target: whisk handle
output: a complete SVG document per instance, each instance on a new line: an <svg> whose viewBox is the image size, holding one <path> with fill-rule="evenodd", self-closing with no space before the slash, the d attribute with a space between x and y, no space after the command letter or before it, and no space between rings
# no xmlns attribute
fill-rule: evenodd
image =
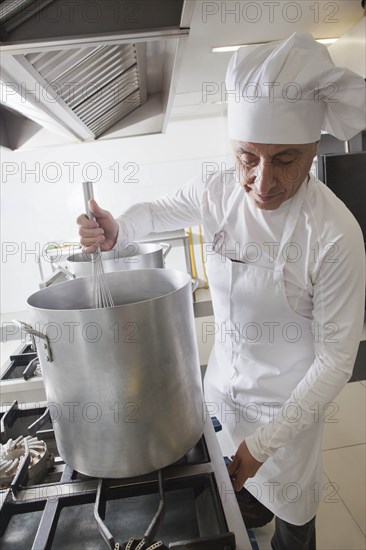
<svg viewBox="0 0 366 550"><path fill-rule="evenodd" d="M90 211L89 207L88 202L90 199L94 199L93 186L92 182L83 182L82 184L83 188L85 207L86 214L90 220L94 221L96 219L95 218L94 214Z"/></svg>

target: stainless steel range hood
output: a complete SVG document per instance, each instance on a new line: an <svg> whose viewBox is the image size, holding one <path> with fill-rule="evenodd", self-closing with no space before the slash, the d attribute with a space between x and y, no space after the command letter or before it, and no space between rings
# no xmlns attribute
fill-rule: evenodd
<svg viewBox="0 0 366 550"><path fill-rule="evenodd" d="M1 60L1 102L3 106L19 113L52 133L60 134L68 142L115 138L163 132L167 123L184 44L188 34L195 0L78 0L74 1L56 0L6 0L0 4Z"/></svg>

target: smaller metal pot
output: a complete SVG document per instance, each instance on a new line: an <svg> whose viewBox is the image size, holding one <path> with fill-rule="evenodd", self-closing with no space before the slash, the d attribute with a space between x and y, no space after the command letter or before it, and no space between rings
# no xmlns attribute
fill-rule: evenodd
<svg viewBox="0 0 366 550"><path fill-rule="evenodd" d="M105 272L112 272L150 268L165 268L165 259L171 249L171 245L164 243L155 244L153 243L127 243L121 246L101 254ZM92 273L92 255L81 252L69 256L66 261L68 269L76 278L90 276Z"/></svg>

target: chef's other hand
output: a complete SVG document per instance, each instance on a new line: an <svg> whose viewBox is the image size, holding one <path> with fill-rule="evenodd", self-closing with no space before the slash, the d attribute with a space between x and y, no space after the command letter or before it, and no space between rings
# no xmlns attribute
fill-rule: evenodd
<svg viewBox="0 0 366 550"><path fill-rule="evenodd" d="M88 220L90 219L84 214L82 214L77 218L76 223L81 227L79 228L80 242L85 252L90 253L95 252L99 245L102 251L106 251L111 250L116 243L119 229L117 221L115 220L110 212L101 208L94 199L90 199L88 204L91 211L94 215L97 221Z"/></svg>
<svg viewBox="0 0 366 550"><path fill-rule="evenodd" d="M262 464L262 463L258 461L251 455L244 440L240 445L235 455L231 457L232 461L227 468L233 485L234 491L238 492L242 489L245 482L248 478L254 477L254 476Z"/></svg>

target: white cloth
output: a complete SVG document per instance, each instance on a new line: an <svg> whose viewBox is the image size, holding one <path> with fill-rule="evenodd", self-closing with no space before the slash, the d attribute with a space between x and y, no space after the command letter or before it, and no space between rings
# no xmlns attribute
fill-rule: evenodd
<svg viewBox="0 0 366 550"><path fill-rule="evenodd" d="M297 32L285 40L257 46L243 47L234 54L227 69L226 82L228 101L228 117L229 137L234 140L260 143L283 144L296 144L317 142L320 138L322 129L341 140L348 140L365 127L365 118L366 92L364 79L349 69L335 66L325 46L315 41L311 35Z"/></svg>
<svg viewBox="0 0 366 550"><path fill-rule="evenodd" d="M351 376L363 324L364 308L365 270L363 237L360 228L352 215L342 202L322 183L311 178L307 187L307 192L293 238L296 247L288 248L289 255L298 249L298 257L286 263L284 270L285 289L290 306L299 314L314 320L315 360L309 367L308 373L288 397L307 410L309 403L317 402L321 414L326 403L331 402ZM118 220L120 227L118 242L137 240L152 232L167 231L203 223L206 242L211 243L236 189L234 170L212 175L204 185L199 177L192 179L171 197L167 196L155 201L133 205ZM264 234L261 239L277 238L279 221L275 212L250 210L247 196L243 194L242 202L236 203L226 243L228 257L235 259L235 255L229 249L243 251L249 242L257 242L256 218L261 225L261 218L265 219L268 226L268 237ZM310 420L309 416L304 415L296 424L284 426L280 419L255 431L248 441L250 450L254 457L262 461L273 454L299 431L307 428ZM286 208L285 202L277 212L279 219ZM260 265L266 265L266 246L264 250ZM250 216L248 225L244 216ZM315 412L310 412L311 421ZM260 229L267 232L265 226Z"/></svg>
<svg viewBox="0 0 366 550"><path fill-rule="evenodd" d="M230 217L225 216L217 230L217 236L221 237L222 243L213 249L217 252L209 255L206 266L214 307L215 319L220 328L215 340L215 349L210 358L205 378L205 395L209 408L219 416L228 441L234 451L244 439L252 450L251 439L259 427L266 427L277 420L280 413L284 433L287 426L298 422L303 414L307 415L308 410L302 411L300 405L288 397L306 375L315 358L314 340L312 332L312 320L296 313L290 308L286 294L283 274L287 255L283 253L293 237L307 190L305 181L299 191L289 201L281 232L281 238L271 268L246 262L233 261L222 255L226 234L230 232ZM302 430L294 434L294 430L281 438L287 442L267 459L266 454L262 459L264 463L255 476L247 481L246 488L279 517L293 524L304 524L315 516L318 505L311 488L322 485L321 442L324 424L313 418ZM243 190L238 186L237 201L242 204ZM235 203L230 209L235 212ZM314 402L308 407L313 410Z"/></svg>

